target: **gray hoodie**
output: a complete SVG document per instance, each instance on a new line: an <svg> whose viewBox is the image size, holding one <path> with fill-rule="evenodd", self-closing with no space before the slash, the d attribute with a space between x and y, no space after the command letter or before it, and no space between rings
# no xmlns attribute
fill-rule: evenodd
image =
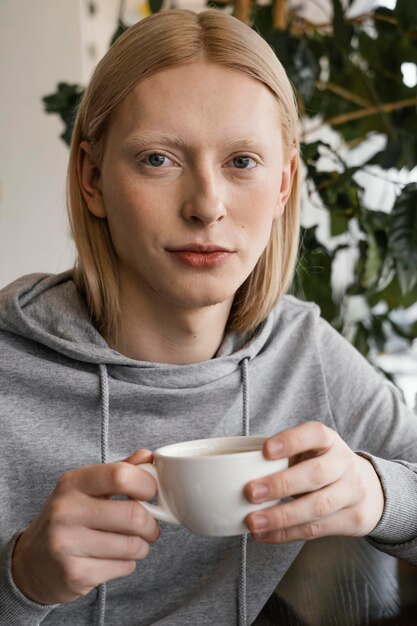
<svg viewBox="0 0 417 626"><path fill-rule="evenodd" d="M213 360L191 365L172 365L135 361L112 350L91 323L69 272L58 276L33 275L20 279L0 293L0 626L83 626L104 623L108 626L227 626L252 623L301 548L301 541L285 545L260 544L249 538L197 538L184 528L161 523L161 536L131 576L108 583L105 596L103 588L69 604L46 606L29 601L16 587L11 576L11 554L16 537L38 513L62 473L71 468L124 458L139 447L153 449L177 441L243 434L268 436L309 420L319 420L337 431L351 447L371 460L383 484L386 500L383 517L368 540L379 549L417 564L417 417L403 405L398 393L377 374L365 359L321 318L318 307L286 295L253 336L229 332Z"/></svg>

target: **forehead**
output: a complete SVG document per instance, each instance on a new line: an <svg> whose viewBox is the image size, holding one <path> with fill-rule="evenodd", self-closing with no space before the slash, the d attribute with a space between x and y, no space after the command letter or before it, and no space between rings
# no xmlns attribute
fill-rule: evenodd
<svg viewBox="0 0 417 626"><path fill-rule="evenodd" d="M217 140L221 138L227 140L229 136L246 135L267 139L280 134L280 119L277 99L266 85L242 71L217 64L201 61L161 70L141 81L125 98L115 111L109 133L124 137L142 130L148 130L170 133L180 132L191 137L199 136L206 141Z"/></svg>

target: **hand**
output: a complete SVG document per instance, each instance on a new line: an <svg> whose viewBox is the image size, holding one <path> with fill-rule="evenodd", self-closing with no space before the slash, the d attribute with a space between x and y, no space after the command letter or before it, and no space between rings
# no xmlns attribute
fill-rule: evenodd
<svg viewBox="0 0 417 626"><path fill-rule="evenodd" d="M273 506L247 516L246 523L256 540L274 543L281 543L298 540L307 540L330 535L364 536L373 530L381 518L384 506L384 496L380 481L371 463L364 458L354 453L335 431L318 422L308 422L269 438L264 445L264 456L269 459L289 457L289 468L283 471L249 483L245 488L245 495L252 502L256 503L293 496L294 500ZM256 491L261 492L256 498Z"/></svg>
<svg viewBox="0 0 417 626"><path fill-rule="evenodd" d="M12 573L16 585L31 600L45 604L66 603L86 594L97 585L106 581L131 574L135 570L137 560L144 559L148 554L150 544L159 538L159 526L155 520L136 499L147 500L156 495L156 484L153 478L136 465L152 461L152 452L141 449L124 461L103 465L83 467L68 471L61 476L52 494L39 514L19 538L13 552ZM125 495L133 500L110 500L113 495Z"/></svg>

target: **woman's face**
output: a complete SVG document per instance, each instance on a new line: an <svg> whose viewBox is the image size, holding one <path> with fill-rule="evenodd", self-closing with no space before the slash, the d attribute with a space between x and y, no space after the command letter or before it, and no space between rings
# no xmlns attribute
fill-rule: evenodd
<svg viewBox="0 0 417 626"><path fill-rule="evenodd" d="M273 221L280 218L290 191L294 164L284 162L277 103L266 86L242 72L206 62L195 63L162 70L141 82L118 107L107 134L102 163L96 168L87 145L82 172L84 194L90 210L96 215L107 219L117 258L122 288L150 301L155 306L171 306L190 309L223 303L229 307L236 291L250 274L268 242Z"/></svg>

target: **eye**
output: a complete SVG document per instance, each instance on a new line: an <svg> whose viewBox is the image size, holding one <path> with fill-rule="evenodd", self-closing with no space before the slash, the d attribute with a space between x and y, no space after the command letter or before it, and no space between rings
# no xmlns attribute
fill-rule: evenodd
<svg viewBox="0 0 417 626"><path fill-rule="evenodd" d="M256 167L257 163L252 157L245 155L241 155L234 157L232 160L234 163L237 169L252 169ZM249 167L247 166L251 163L248 162L252 162L254 164Z"/></svg>
<svg viewBox="0 0 417 626"><path fill-rule="evenodd" d="M149 167L156 168L161 168L164 164L164 160L167 160L173 162L167 156L161 153L150 153L143 158L142 162Z"/></svg>

